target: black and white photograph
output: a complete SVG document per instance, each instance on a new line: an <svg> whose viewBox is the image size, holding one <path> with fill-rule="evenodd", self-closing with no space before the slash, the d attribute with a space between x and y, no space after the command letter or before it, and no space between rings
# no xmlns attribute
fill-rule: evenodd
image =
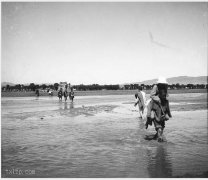
<svg viewBox="0 0 208 180"><path fill-rule="evenodd" d="M87 2L53 1L49 2L33 1L1 1L1 178L208 178L208 114L207 103L208 81L208 2L155 2L125 1Z"/></svg>

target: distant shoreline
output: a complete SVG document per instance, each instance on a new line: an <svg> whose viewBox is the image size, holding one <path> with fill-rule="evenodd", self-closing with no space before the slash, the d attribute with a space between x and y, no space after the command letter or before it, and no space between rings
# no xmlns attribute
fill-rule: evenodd
<svg viewBox="0 0 208 180"><path fill-rule="evenodd" d="M132 95L136 93L138 91L136 90L98 90L96 91L75 91L75 96L95 96L100 95L98 96L113 95ZM27 97L36 96L35 92L34 91L30 91L28 92L1 92L1 97ZM207 89L180 89L176 90L168 90L168 93L170 94L174 94L191 93L207 93ZM49 96L47 92L40 92L40 96ZM53 96L57 96L57 91L54 91L53 94ZM151 90L145 90L146 94L149 94Z"/></svg>

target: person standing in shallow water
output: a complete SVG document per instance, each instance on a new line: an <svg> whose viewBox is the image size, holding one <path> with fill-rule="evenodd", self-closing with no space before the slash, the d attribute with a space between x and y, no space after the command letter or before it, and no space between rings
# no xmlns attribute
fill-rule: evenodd
<svg viewBox="0 0 208 180"><path fill-rule="evenodd" d="M58 94L59 100L62 100L63 93L62 92L62 88L60 88L60 91L59 89Z"/></svg>
<svg viewBox="0 0 208 180"><path fill-rule="evenodd" d="M167 90L168 84L165 78L161 77L158 80L156 86L155 84L150 94L151 101L150 102L147 107L147 113L146 130L148 127L148 125L152 125L152 121L154 123L155 129L157 132L155 136L155 138L158 138L158 141L163 141L162 137L163 131L163 130L165 127L165 121L169 120L172 116L170 111L168 97L167 99L168 95Z"/></svg>
<svg viewBox="0 0 208 180"><path fill-rule="evenodd" d="M143 90L143 88L144 87L140 86L140 91L142 94L145 107L146 105L146 94Z"/></svg>
<svg viewBox="0 0 208 180"><path fill-rule="evenodd" d="M74 92L72 87L71 90L69 93L69 97L72 102L73 102L74 96Z"/></svg>
<svg viewBox="0 0 208 180"><path fill-rule="evenodd" d="M68 94L67 89L64 90L64 91L64 96L66 102Z"/></svg>
<svg viewBox="0 0 208 180"><path fill-rule="evenodd" d="M143 116L145 105L145 103L146 99L145 94L142 90L142 88L140 85L138 88L138 92L135 94L136 102L134 105L136 107L138 105L139 111L139 115L141 115L138 117L144 119L144 114Z"/></svg>
<svg viewBox="0 0 208 180"><path fill-rule="evenodd" d="M36 89L36 96L39 97L39 89Z"/></svg>

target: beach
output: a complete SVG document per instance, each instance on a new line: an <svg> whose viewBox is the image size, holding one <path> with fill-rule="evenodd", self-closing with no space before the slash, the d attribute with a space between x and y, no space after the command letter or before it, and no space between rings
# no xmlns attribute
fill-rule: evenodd
<svg viewBox="0 0 208 180"><path fill-rule="evenodd" d="M145 126L145 121L139 118L138 108L134 106L134 95L121 95L75 96L74 103L61 101L56 97L2 97L1 101L2 109L1 121L2 125L2 177L44 177L87 178L128 178L177 177L208 177L207 171L208 167L207 100L207 93L185 93L183 94L170 94L170 107L173 118L166 122L164 133L165 142L160 143L154 140L149 139L155 132L154 127L150 126L146 131Z"/></svg>

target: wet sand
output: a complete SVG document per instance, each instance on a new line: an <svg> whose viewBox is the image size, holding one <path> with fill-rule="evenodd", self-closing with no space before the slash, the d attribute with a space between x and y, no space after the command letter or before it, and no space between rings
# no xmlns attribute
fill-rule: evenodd
<svg viewBox="0 0 208 180"><path fill-rule="evenodd" d="M149 140L155 132L153 125L146 130L144 126L145 121L138 118L138 110L133 106L134 100L133 96L120 95L102 96L94 96L76 97L75 102L59 102L57 97L47 97L35 98L31 97L17 98L2 98L2 177L78 177L93 178L118 177L122 178L129 177L139 178L150 177L207 177L208 161L207 107L206 98L206 94L184 94L180 95L172 95L171 107L173 118L166 122L166 127L164 133L165 142L161 143L154 140ZM13 169L26 170L35 170L35 174L8 174L8 171Z"/></svg>
<svg viewBox="0 0 208 180"><path fill-rule="evenodd" d="M108 95L131 95L136 93L137 92L136 88L135 90L93 90L79 91L75 91L75 96L94 96L101 95L99 96ZM21 91L13 92L15 91L6 92L2 91L1 94L2 97L32 97L36 96L35 91ZM169 94L176 94L193 93L207 93L207 89L175 89L173 90L169 90ZM40 91L40 96L44 96L47 97L48 95L48 93L46 92ZM55 96L59 95L58 94L58 91L54 91L53 94ZM146 93L149 94L151 90L145 90Z"/></svg>

